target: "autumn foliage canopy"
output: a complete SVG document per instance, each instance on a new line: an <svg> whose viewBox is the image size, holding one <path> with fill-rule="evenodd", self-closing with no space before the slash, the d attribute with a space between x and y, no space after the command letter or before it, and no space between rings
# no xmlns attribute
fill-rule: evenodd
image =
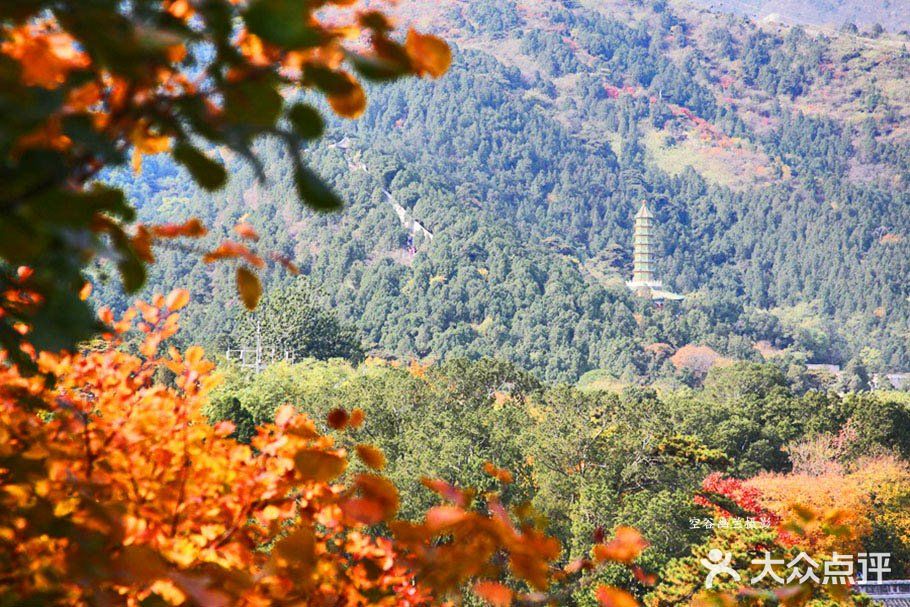
<svg viewBox="0 0 910 607"><path fill-rule="evenodd" d="M423 483L443 501L418 522L396 521L399 497L396 488L380 474L385 456L371 445L347 445L344 429L367 423L359 410L332 412L327 423L332 435L322 434L314 421L286 405L246 446L229 437L234 428L228 421L211 427L200 413L210 389L219 381L213 366L196 346L183 353L161 346L177 329L178 311L189 299L183 290L131 308L121 320L103 310L103 321L112 328L100 343L80 354L35 353L42 375L21 375L14 366L0 365L0 597L4 605L36 600L43 604L326 605L421 605L442 603L470 582L477 593L498 606L521 600L543 602L554 591L603 562L631 563L647 545L636 531L622 528L614 539L598 546L591 558L557 568L561 544L536 527L525 512L507 510L493 493L482 496L434 479ZM602 587L599 596L635 602L624 590ZM506 573L526 589L524 595L500 583ZM488 473L506 483L509 475L491 464ZM123 351L138 334L140 356Z"/></svg>
<svg viewBox="0 0 910 607"><path fill-rule="evenodd" d="M96 258L104 258L118 268L126 292L134 292L144 284L146 265L154 260L154 246L205 235L205 226L190 217L185 225L135 226L135 211L118 188L98 182L103 171L130 162L139 171L143 155L169 152L201 188L218 190L228 178L216 149L230 150L249 161L265 179L253 144L268 137L287 149L299 198L317 211L341 208L341 201L306 164L306 144L323 133L322 107L349 119L362 114L367 98L356 76L379 82L409 75L438 77L447 70L452 56L444 41L412 30L398 37L382 3L364 3L354 0L66 0L21 0L0 3L0 223L0 290L17 284L16 268L25 264L33 270L28 285L35 302L5 302L0 310L0 343L23 369L30 365L30 357L20 353L17 321L32 325L31 343L43 350L67 349L101 329L92 311L77 295L84 281L81 270ZM260 290L255 271L266 261L240 242L228 241L214 251L197 251L209 259L236 261L238 289L246 305L255 306ZM273 261L291 267L290 261L277 256Z"/></svg>

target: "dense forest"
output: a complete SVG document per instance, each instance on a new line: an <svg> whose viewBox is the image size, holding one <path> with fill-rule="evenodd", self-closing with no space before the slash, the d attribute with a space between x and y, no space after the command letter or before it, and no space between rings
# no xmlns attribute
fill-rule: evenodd
<svg viewBox="0 0 910 607"><path fill-rule="evenodd" d="M574 381L592 371L626 382L667 378L688 382L687 372L668 358L686 345L710 348L724 359L753 360L776 357L784 367L812 362L861 365L869 372L910 368L910 234L910 147L901 121L910 111L900 75L910 70L910 54L893 35L870 41L845 33L812 35L798 28L761 27L739 18L680 10L659 2L592 5L572 2L435 4L439 29L459 47L450 73L438 83L402 82L371 91L368 113L355 123L332 123L306 156L348 204L340 215L321 215L297 206L283 148L263 140L265 183L241 159L221 150L232 177L225 191L211 195L188 187L183 171L163 158L147 158L141 178L115 173L109 178L126 188L145 220L178 221L196 215L223 237L243 217L263 236L257 246L289 256L305 273L311 296L361 337L363 350L374 355L423 360L491 356L512 362L546 380ZM176 252L162 251L153 270L149 291L193 284L193 302L183 320L185 339L217 350L254 346L228 270ZM631 218L643 199L657 215L662 252L658 272L669 287L688 296L684 303L659 309L630 295L622 282L631 271ZM267 270L268 288L295 289L286 270ZM101 300L122 307L127 299L98 279ZM831 87L851 92L845 100L829 95Z"/></svg>
<svg viewBox="0 0 910 607"><path fill-rule="evenodd" d="M852 509L849 525L865 549L892 553L895 579L908 574L906 489L897 489L909 478L904 460L910 453L910 401L904 393L838 393L809 390L771 364L743 363L709 372L702 388L659 393L651 389L630 388L619 394L546 385L512 365L487 359L476 361L455 358L437 366L396 365L374 360L356 366L342 360L274 364L261 373L224 366L225 381L214 394L206 412L213 421L232 420L238 439L249 441L259 425L269 423L282 403L291 402L316 420L355 402L368 421L353 437L379 446L388 457L387 475L403 490L402 517L414 517L434 503L434 495L420 486L421 473L485 491L496 490L497 480L484 471L488 461L515 473L502 497L508 506L529 503L566 548L565 560L584 557L597 530L629 524L646 531L652 544L641 561L646 570L663 572L656 589L633 581L625 570L608 570L587 581L634 585L648 606L686 604L686 595L702 585L697 567L685 578L678 570L691 568L692 556L724 542L709 528L692 522L712 517L712 505L692 496L718 494L743 505L742 517L774 509L798 495L804 504ZM764 528L755 542L773 541ZM582 592L572 604L591 604Z"/></svg>

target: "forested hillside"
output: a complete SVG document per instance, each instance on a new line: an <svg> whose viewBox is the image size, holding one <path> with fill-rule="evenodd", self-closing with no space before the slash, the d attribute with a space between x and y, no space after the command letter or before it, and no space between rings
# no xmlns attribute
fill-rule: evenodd
<svg viewBox="0 0 910 607"><path fill-rule="evenodd" d="M371 92L368 113L358 122L328 124L325 137L306 151L312 166L331 183L349 206L340 214L322 216L297 205L283 147L263 140L267 181L260 184L244 161L219 150L233 175L226 190L213 195L192 188L182 171L163 159L147 158L141 179L113 174L150 220L176 221L197 215L223 237L244 216L263 238L256 246L292 257L339 320L358 329L366 350L408 359L493 356L512 361L548 380L574 380L594 369L625 381L681 375L669 356L687 344L711 347L724 357L755 360L777 355L792 363L857 361L874 370L910 368L910 81L910 54L900 37L885 34L874 40L846 32L829 37L653 2L403 2L403 20L420 13L422 26L432 25L457 47L453 68L439 83L401 82ZM187 338L211 348L251 347L229 269L177 252L161 252L148 289L193 285L193 299L183 322ZM622 282L630 271L632 216L643 198L657 215L663 257L658 266L666 285L689 296L681 305L660 310L631 296ZM98 283L102 301L125 304L112 285ZM283 269L269 269L270 289L293 280ZM411 229L414 218L430 233Z"/></svg>

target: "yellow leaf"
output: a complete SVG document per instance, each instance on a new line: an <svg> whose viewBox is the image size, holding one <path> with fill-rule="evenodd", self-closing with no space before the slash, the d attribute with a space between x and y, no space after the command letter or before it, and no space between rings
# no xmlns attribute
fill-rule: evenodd
<svg viewBox="0 0 910 607"><path fill-rule="evenodd" d="M262 293L262 288L258 277L250 270L242 266L237 268L236 280L238 293L247 309L252 310L256 308Z"/></svg>
<svg viewBox="0 0 910 607"><path fill-rule="evenodd" d="M80 301L86 301L92 293L93 288L92 283L86 282L80 290L79 295Z"/></svg>

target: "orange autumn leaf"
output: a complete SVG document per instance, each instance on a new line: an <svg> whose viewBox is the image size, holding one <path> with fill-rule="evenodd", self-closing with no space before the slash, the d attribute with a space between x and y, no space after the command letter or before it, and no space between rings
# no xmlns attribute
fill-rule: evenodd
<svg viewBox="0 0 910 607"><path fill-rule="evenodd" d="M93 287L91 282L86 282L80 290L79 295L80 300L85 301L89 298L92 292Z"/></svg>
<svg viewBox="0 0 910 607"><path fill-rule="evenodd" d="M295 467L304 479L319 482L328 482L334 480L343 473L347 466L346 460L338 454L312 448L307 448L299 451L294 458Z"/></svg>
<svg viewBox="0 0 910 607"><path fill-rule="evenodd" d="M302 526L284 538L276 544L272 554L273 559L277 560L279 565L294 563L299 563L298 572L305 574L315 565L317 541L313 530L307 526Z"/></svg>
<svg viewBox="0 0 910 607"><path fill-rule="evenodd" d="M365 414L363 410L358 408L356 408L351 412L348 424L351 428L357 428L361 427L363 423L365 418Z"/></svg>
<svg viewBox="0 0 910 607"><path fill-rule="evenodd" d="M66 151L72 144L72 140L67 136L63 132L60 120L56 118L51 118L36 129L20 137L16 142L14 150L17 154L28 149L52 149L58 151Z"/></svg>
<svg viewBox="0 0 910 607"><path fill-rule="evenodd" d="M354 487L361 495L363 499L375 505L381 516L381 520L389 520L397 513L400 503L398 491L388 479L370 474L361 474L355 479Z"/></svg>
<svg viewBox="0 0 910 607"><path fill-rule="evenodd" d="M408 55L418 72L422 74L428 74L435 78L442 76L449 68L452 60L451 49L443 40L431 35L421 34L412 29L408 33L405 46Z"/></svg>
<svg viewBox="0 0 910 607"><path fill-rule="evenodd" d="M167 0L166 7L167 12L177 19L186 20L190 18L195 12L188 0Z"/></svg>
<svg viewBox="0 0 910 607"><path fill-rule="evenodd" d="M236 271L236 281L237 291L245 307L249 310L254 310L257 306L262 293L262 287L258 276L244 266L239 266Z"/></svg>
<svg viewBox="0 0 910 607"><path fill-rule="evenodd" d="M198 218L193 218L181 224L161 224L150 227L151 234L158 238L176 238L180 237L195 238L201 237L207 234L207 230Z"/></svg>
<svg viewBox="0 0 910 607"><path fill-rule="evenodd" d="M138 122L134 128L130 137L133 146L132 163L133 170L137 173L141 171L142 157L144 155L156 154L165 152L169 150L171 146L171 137L151 132L147 124L143 122Z"/></svg>
<svg viewBox="0 0 910 607"><path fill-rule="evenodd" d="M347 81L347 85L328 96L328 101L333 110L339 115L346 118L356 118L362 115L366 108L367 102L365 92L359 83L349 74L344 73L342 74Z"/></svg>
<svg viewBox="0 0 910 607"><path fill-rule="evenodd" d="M649 544L636 529L625 526L620 526L616 529L614 539L604 544L599 544L594 547L594 557L599 562L609 561L628 564L635 560Z"/></svg>
<svg viewBox="0 0 910 607"><path fill-rule="evenodd" d="M261 268L265 265L263 259L251 252L249 248L242 244L228 240L223 242L216 248L203 256L203 263L212 263L219 260L241 258L251 265L257 268Z"/></svg>
<svg viewBox="0 0 910 607"><path fill-rule="evenodd" d="M483 469L486 474L498 480L504 484L510 484L514 481L514 477L510 471L497 467L491 462L485 462Z"/></svg>
<svg viewBox="0 0 910 607"><path fill-rule="evenodd" d="M274 423L281 428L285 428L297 414L295 409L290 405L282 405L275 411Z"/></svg>
<svg viewBox="0 0 910 607"><path fill-rule="evenodd" d="M356 446L356 452L359 458L369 467L376 470L382 470L386 464L386 458L382 451L377 448L370 445L361 444Z"/></svg>
<svg viewBox="0 0 910 607"><path fill-rule="evenodd" d="M165 301L166 307L172 312L180 310L188 304L190 300L190 294L188 290L184 289L175 289L168 295Z"/></svg>
<svg viewBox="0 0 910 607"><path fill-rule="evenodd" d="M91 62L87 55L77 50L74 39L67 33L48 31L37 25L30 24L18 27L6 32L7 39L0 47L0 51L19 62L22 72L22 81L29 86L38 86L49 89L56 88L65 83L71 71L87 68Z"/></svg>
<svg viewBox="0 0 910 607"><path fill-rule="evenodd" d="M512 604L513 596L513 592L508 587L496 582L486 581L482 581L475 584L474 589L474 593L479 597L494 607L508 607Z"/></svg>
<svg viewBox="0 0 910 607"><path fill-rule="evenodd" d="M447 529L464 521L468 518L468 513L462 508L455 506L437 506L430 509L426 514L426 523L428 528L434 532L439 532L440 530Z"/></svg>
<svg viewBox="0 0 910 607"><path fill-rule="evenodd" d="M424 486L438 494L444 499L460 507L465 507L470 503L471 497L467 492L459 489L451 484L439 479L424 478L420 481Z"/></svg>
<svg viewBox="0 0 910 607"><path fill-rule="evenodd" d="M613 587L602 585L596 591L596 596L598 603L601 607L638 607L638 603L632 595L626 591Z"/></svg>
<svg viewBox="0 0 910 607"><path fill-rule="evenodd" d="M71 112L83 111L98 103L102 100L102 92L101 88L97 82L92 81L69 91L67 95L67 100L64 109Z"/></svg>
<svg viewBox="0 0 910 607"><path fill-rule="evenodd" d="M234 231L242 238L253 241L259 241L259 235L255 230L252 225L246 222L243 222L238 224L234 227Z"/></svg>

